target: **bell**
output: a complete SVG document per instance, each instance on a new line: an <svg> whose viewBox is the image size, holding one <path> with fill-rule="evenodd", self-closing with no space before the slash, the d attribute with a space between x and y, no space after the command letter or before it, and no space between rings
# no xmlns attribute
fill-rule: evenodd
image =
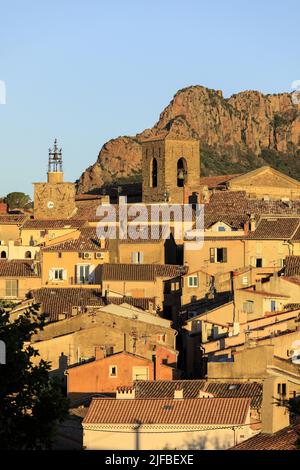
<svg viewBox="0 0 300 470"><path fill-rule="evenodd" d="M184 171L185 170L181 169L179 170L178 171L178 179L183 180L184 180Z"/></svg>

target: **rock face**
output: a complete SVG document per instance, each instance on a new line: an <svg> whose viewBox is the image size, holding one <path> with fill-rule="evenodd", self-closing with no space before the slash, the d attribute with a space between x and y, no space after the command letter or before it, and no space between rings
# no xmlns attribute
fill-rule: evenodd
<svg viewBox="0 0 300 470"><path fill-rule="evenodd" d="M265 164L268 164L292 176L300 178L300 106L292 103L292 96L287 93L272 95L265 95L256 91L245 91L225 99L221 91L209 89L201 86L193 86L178 91L170 103L161 114L159 120L154 127L132 137L120 137L107 142L101 150L96 163L87 169L82 175L78 183L78 192L88 192L105 184L120 181L134 182L141 179L141 147L139 143L144 137L154 136L172 125L180 133L181 126L189 126L193 135L198 136L200 143L201 165L201 175L225 174L250 170Z"/></svg>

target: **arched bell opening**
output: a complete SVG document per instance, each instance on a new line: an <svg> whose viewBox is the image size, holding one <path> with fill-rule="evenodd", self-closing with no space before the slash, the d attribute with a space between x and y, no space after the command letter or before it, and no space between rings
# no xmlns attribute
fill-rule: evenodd
<svg viewBox="0 0 300 470"><path fill-rule="evenodd" d="M187 166L186 161L183 157L179 159L177 163L177 187L183 187L186 185L187 181Z"/></svg>
<svg viewBox="0 0 300 470"><path fill-rule="evenodd" d="M153 187L157 187L157 173L158 175L157 167L158 167L156 158L153 158L151 162L150 174L151 176L150 186Z"/></svg>

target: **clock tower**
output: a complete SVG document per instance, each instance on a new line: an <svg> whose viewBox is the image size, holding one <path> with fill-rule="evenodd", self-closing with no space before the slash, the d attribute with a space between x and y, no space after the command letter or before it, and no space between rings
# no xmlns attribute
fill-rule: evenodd
<svg viewBox="0 0 300 470"><path fill-rule="evenodd" d="M49 149L49 159L47 179L47 183L34 183L34 215L35 219L66 219L71 217L76 213L75 196L75 183L64 182L64 177L62 165L62 150L58 148L56 139L55 138L53 149Z"/></svg>

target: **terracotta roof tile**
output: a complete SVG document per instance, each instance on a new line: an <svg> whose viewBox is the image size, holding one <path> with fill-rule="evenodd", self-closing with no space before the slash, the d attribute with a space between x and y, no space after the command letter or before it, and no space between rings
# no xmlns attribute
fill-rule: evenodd
<svg viewBox="0 0 300 470"><path fill-rule="evenodd" d="M117 304L119 305L125 302L148 311L150 302L154 305L154 299L146 298L118 297L109 297L107 300L101 296L101 290L93 288L52 288L42 288L31 291L31 294L35 302L41 304L42 312L47 313L50 321L57 321L60 313L65 313L67 318L72 316L72 307L81 307L85 311L86 307L99 307L104 306L108 303Z"/></svg>
<svg viewBox="0 0 300 470"><path fill-rule="evenodd" d="M252 239L290 239L292 238L300 223L300 217L262 217L259 222L257 226L255 231L249 233L247 238Z"/></svg>
<svg viewBox="0 0 300 470"><path fill-rule="evenodd" d="M269 434L261 433L237 445L229 450L296 450L296 442L299 437L299 430L300 432L299 426L290 426L283 429L273 434Z"/></svg>
<svg viewBox="0 0 300 470"><path fill-rule="evenodd" d="M4 214L6 215L0 215L0 225L22 225L28 218L28 216L26 215Z"/></svg>
<svg viewBox="0 0 300 470"><path fill-rule="evenodd" d="M128 281L145 281L154 282L157 277L169 278L173 278L179 276L181 272L183 272L184 267L179 266L175 265L143 264L114 264L106 263L101 266L101 276L102 280L111 281L127 280Z"/></svg>
<svg viewBox="0 0 300 470"><path fill-rule="evenodd" d="M126 244L131 243L129 244L139 243L137 244L146 243L159 243L170 237L171 230L168 225L142 225L136 229L137 233L139 234L139 238L137 239L130 238L130 232L128 233L129 237L125 239L120 239L119 242L121 244Z"/></svg>
<svg viewBox="0 0 300 470"><path fill-rule="evenodd" d="M83 424L134 424L138 419L141 423L148 424L176 424L181 425L188 424L203 425L201 424L212 425L222 424L223 425L244 424L246 420L250 405L250 400L246 398L229 398L165 399L109 399L93 398L87 414L83 421Z"/></svg>
<svg viewBox="0 0 300 470"><path fill-rule="evenodd" d="M40 265L41 264L37 263L35 265L33 261L29 262L22 260L0 260L0 277L41 277L41 272ZM36 266L36 268L33 267Z"/></svg>
<svg viewBox="0 0 300 470"><path fill-rule="evenodd" d="M296 256L295 255L291 256L287 256L285 259L285 265L284 270L285 276L295 276L300 275L300 256Z"/></svg>
<svg viewBox="0 0 300 470"><path fill-rule="evenodd" d="M134 384L136 398L174 398L174 389L183 389L183 398L198 398L200 390L207 392L218 398L251 398L251 408L260 408L262 400L262 384L257 382L214 382L203 380L182 380L164 381L135 381Z"/></svg>
<svg viewBox="0 0 300 470"><path fill-rule="evenodd" d="M232 179L241 175L242 174L229 174L229 175L209 176L204 177L200 177L200 185L202 186L206 186L210 189L216 188L218 186L223 185Z"/></svg>
<svg viewBox="0 0 300 470"><path fill-rule="evenodd" d="M29 229L33 230L35 229L39 230L52 229L58 229L79 228L84 226L85 222L86 221L82 220L67 219L55 220L50 220L30 219L32 220L27 220L23 226L23 229Z"/></svg>
<svg viewBox="0 0 300 470"><path fill-rule="evenodd" d="M97 235L95 227L89 227L80 229L80 234L79 238L71 240L67 240L63 242L53 245L42 248L43 252L60 252L67 251L74 252L84 252L103 251L108 250L109 239L106 239L105 247L103 248L100 247L100 243Z"/></svg>

